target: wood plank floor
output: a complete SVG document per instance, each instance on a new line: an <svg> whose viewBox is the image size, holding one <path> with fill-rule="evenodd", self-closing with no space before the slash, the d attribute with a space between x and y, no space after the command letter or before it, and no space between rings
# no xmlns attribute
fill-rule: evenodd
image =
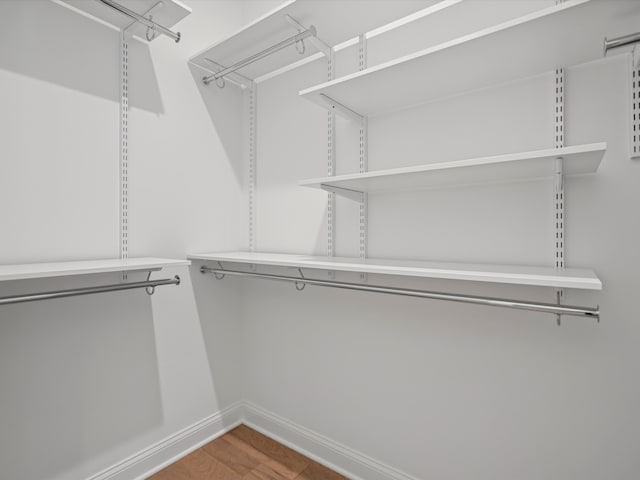
<svg viewBox="0 0 640 480"><path fill-rule="evenodd" d="M334 472L312 460L277 442L245 426L241 425L152 476L148 480L348 480L347 478Z"/></svg>

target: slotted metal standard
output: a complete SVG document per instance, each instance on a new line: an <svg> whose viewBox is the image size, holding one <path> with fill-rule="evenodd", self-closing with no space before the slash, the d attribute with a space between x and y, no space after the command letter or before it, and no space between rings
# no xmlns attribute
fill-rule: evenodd
<svg viewBox="0 0 640 480"><path fill-rule="evenodd" d="M120 130L119 134L120 138L120 162L119 166L120 176L120 234L119 251L121 259L128 259L128 195L129 167L128 132L129 126L128 122L129 112L128 87L128 43L126 31L122 31L120 35ZM123 280L127 279L126 273L123 273Z"/></svg>
<svg viewBox="0 0 640 480"><path fill-rule="evenodd" d="M556 269L564 269L565 265L564 261L565 257L564 222L565 211L564 206L564 159L558 158L556 162L555 206L555 263ZM555 87L554 105L555 107L554 126L555 134L555 149L563 149L565 145L564 136L564 97L565 77L563 68L556 68L554 81ZM564 289L556 289L556 303L560 305L564 296ZM561 323L561 315L556 316L558 327ZM555 5L561 5L566 0L556 0Z"/></svg>
<svg viewBox="0 0 640 480"><path fill-rule="evenodd" d="M640 61L634 47L634 51L630 57L631 63L631 92L632 96L631 101L631 123L630 142L631 158L640 158Z"/></svg>
<svg viewBox="0 0 640 480"><path fill-rule="evenodd" d="M296 49L301 48L303 54L306 47L303 40L307 39L315 45L318 49L326 54L331 51L323 42L316 37L316 30L314 26L306 27L289 15L284 15L284 20L298 30L297 34L265 49L242 59L227 67L207 57L203 57L215 71L209 69L197 63L194 64L210 73L201 79L207 86L214 81L219 88L224 88L227 81L248 90L248 150L247 154L248 170L248 241L249 251L254 252L256 247L256 232L257 210L256 188L257 174L257 122L258 88L257 83L252 79L240 74L238 70L255 63L288 47L295 45ZM332 139L334 127L330 125L330 144L334 143ZM332 249L332 241L330 240L330 249Z"/></svg>
<svg viewBox="0 0 640 480"><path fill-rule="evenodd" d="M359 256L363 259L367 257L368 243L368 227L367 223L368 217L368 194L363 193L359 208ZM364 173L368 171L368 117L363 117L359 133L359 169L360 173ZM362 34L359 38L359 71L364 71L367 67L367 40L366 35ZM362 280L366 280L365 276Z"/></svg>
<svg viewBox="0 0 640 480"><path fill-rule="evenodd" d="M327 176L331 177L335 175L335 118L335 114L333 110L329 109L327 113L327 128L328 132L327 139ZM335 221L334 214L336 202L336 196L334 192L329 192L327 198L327 256L334 256L335 232ZM334 80L335 74L335 53L332 49L327 59L327 71L328 81Z"/></svg>
<svg viewBox="0 0 640 480"><path fill-rule="evenodd" d="M565 232L564 173L564 160L560 156L556 161L555 207L555 268L561 270L565 268ZM555 145L556 149L560 149L564 148L564 96L565 76L563 67L555 70L555 118ZM559 305L564 295L564 289L556 289L556 300ZM557 319L558 325L560 325L561 317L557 314Z"/></svg>
<svg viewBox="0 0 640 480"><path fill-rule="evenodd" d="M256 239L256 176L257 140L257 85L252 81L249 93L249 116L248 120L249 126L248 180L249 188L249 204L248 208L249 218L249 249L251 252L255 251Z"/></svg>

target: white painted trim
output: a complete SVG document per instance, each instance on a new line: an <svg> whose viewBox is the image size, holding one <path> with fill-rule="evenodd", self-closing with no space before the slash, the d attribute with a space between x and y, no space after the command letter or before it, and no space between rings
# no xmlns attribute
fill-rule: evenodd
<svg viewBox="0 0 640 480"><path fill-rule="evenodd" d="M418 478L394 468L322 435L266 410L250 402L239 401L224 409L105 469L85 480L143 480L243 423L256 430L352 480L419 480Z"/></svg>
<svg viewBox="0 0 640 480"><path fill-rule="evenodd" d="M345 476L353 480L419 480L418 478L396 469L313 431L277 415L249 402L244 402L243 423L252 428Z"/></svg>
<svg viewBox="0 0 640 480"><path fill-rule="evenodd" d="M123 460L86 479L88 480L142 480L171 464L218 437L242 423L243 402L236 402L230 406L210 416L205 418L145 449Z"/></svg>

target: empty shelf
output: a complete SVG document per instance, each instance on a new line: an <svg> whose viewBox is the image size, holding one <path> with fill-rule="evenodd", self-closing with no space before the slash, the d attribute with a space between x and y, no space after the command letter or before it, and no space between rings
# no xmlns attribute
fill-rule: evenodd
<svg viewBox="0 0 640 480"><path fill-rule="evenodd" d="M592 0L573 0L548 8L364 70L302 91L301 96L328 109L337 103L361 115L370 116L490 87L601 58L603 58L603 37L625 34L636 29L640 19L640 2L612 2Z"/></svg>
<svg viewBox="0 0 640 480"><path fill-rule="evenodd" d="M563 158L563 175L573 175L593 173L597 171L606 149L606 142L584 145L464 160L436 163L411 167L393 169L312 179L300 182L300 185L334 191L340 195L342 189L346 191L370 192L390 190L407 190L456 185L476 184L551 177L556 174L556 158Z"/></svg>
<svg viewBox="0 0 640 480"><path fill-rule="evenodd" d="M284 15L288 15L306 27L315 26L318 38L330 46L349 40L373 29L430 6L436 2L432 0L396 0L392 2L342 0L325 2L314 0L289 0L279 7L250 24L236 33L193 56L190 61L212 71L217 71L216 65L228 67L298 33L296 29L286 19ZM305 50L303 54L299 54L294 47L287 48L240 69L238 72L251 80L294 63L318 52L309 41L305 41Z"/></svg>
<svg viewBox="0 0 640 480"><path fill-rule="evenodd" d="M553 268L526 266L472 264L395 260L371 259L364 260L352 258L314 256L268 253L230 252L226 253L209 253L189 255L190 260L222 262L223 267L228 263L302 268L349 272L455 280L487 282L494 283L594 290L601 290L603 285L593 271L585 269L572 269L557 270Z"/></svg>
<svg viewBox="0 0 640 480"><path fill-rule="evenodd" d="M0 265L0 281L18 280L91 274L118 272L145 271L159 270L164 267L187 266L192 263L187 260L179 260L159 258L132 258L130 259L116 259L94 260L47 263Z"/></svg>
<svg viewBox="0 0 640 480"><path fill-rule="evenodd" d="M59 4L64 5L82 14L113 26L121 30L133 24L129 33L145 40L147 28L119 12L97 1L91 0L56 0ZM162 0L162 5L152 9L153 21L169 29L192 12L191 9L178 0ZM139 14L143 15L159 3L158 0L116 0L120 5Z"/></svg>

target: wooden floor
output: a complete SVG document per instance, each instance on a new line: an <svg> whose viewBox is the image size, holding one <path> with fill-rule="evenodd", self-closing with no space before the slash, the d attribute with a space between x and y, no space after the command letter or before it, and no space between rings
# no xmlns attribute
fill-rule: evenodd
<svg viewBox="0 0 640 480"><path fill-rule="evenodd" d="M148 480L348 480L344 477L279 443L245 426L241 425L152 476Z"/></svg>

